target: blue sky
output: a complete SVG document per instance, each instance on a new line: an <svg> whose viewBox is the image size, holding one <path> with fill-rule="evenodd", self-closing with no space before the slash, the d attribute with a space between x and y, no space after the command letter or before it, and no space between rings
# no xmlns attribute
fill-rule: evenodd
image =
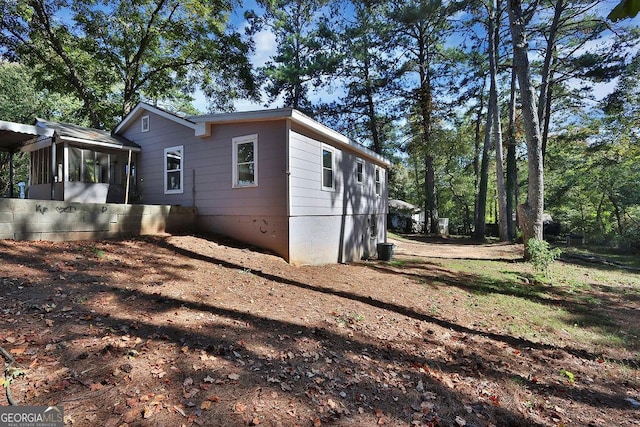
<svg viewBox="0 0 640 427"><path fill-rule="evenodd" d="M256 68L263 66L275 53L277 48L275 35L267 29L258 32L255 36L255 43L256 49L251 58L252 65ZM244 12L251 9L258 11L261 9L254 0L245 0L242 4L231 16L231 21L232 25L241 31L246 27L247 23L244 17ZM258 110L270 107L277 107L282 106L277 101L272 105L265 105L267 97L264 95L262 104L246 100L237 100L234 105L237 111L241 111ZM325 101L325 102L334 100L343 92L334 88L327 87L327 90L313 91L309 94L312 102ZM598 100L609 94L615 88L616 80L611 82L594 85L593 90L594 97ZM204 112L207 110L207 103L202 93L196 93L195 96L194 106ZM598 13L605 15L617 4L617 0L609 0L603 3ZM640 26L640 15L635 18L624 22L625 25L636 26Z"/></svg>

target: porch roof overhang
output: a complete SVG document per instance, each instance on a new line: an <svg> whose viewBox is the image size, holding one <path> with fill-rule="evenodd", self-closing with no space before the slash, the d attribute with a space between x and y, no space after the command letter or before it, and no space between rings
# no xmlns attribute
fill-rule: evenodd
<svg viewBox="0 0 640 427"><path fill-rule="evenodd" d="M45 137L52 137L54 134L54 130L31 125L5 121L0 121L0 151L17 151L23 146L39 138Z"/></svg>
<svg viewBox="0 0 640 427"><path fill-rule="evenodd" d="M117 150L140 152L141 148L139 145L125 138L102 130L84 127L72 124L47 121L42 119L36 119L36 126L53 130L58 140L69 143L72 145L88 148L93 148L98 147Z"/></svg>

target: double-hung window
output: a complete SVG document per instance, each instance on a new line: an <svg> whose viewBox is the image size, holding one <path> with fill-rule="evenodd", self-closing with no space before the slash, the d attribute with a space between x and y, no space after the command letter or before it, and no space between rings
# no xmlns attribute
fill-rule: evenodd
<svg viewBox="0 0 640 427"><path fill-rule="evenodd" d="M322 190L335 190L334 177L334 151L327 146L323 146L322 151Z"/></svg>
<svg viewBox="0 0 640 427"><path fill-rule="evenodd" d="M382 188L382 178L383 172L381 168L377 167L375 169L375 192L376 196L381 196Z"/></svg>
<svg viewBox="0 0 640 427"><path fill-rule="evenodd" d="M233 159L233 188L254 187L258 185L258 141L257 134L252 135L237 137L232 140L233 151L232 155Z"/></svg>
<svg viewBox="0 0 640 427"><path fill-rule="evenodd" d="M364 182L364 161L361 159L357 159L356 162L356 180L358 184L363 184Z"/></svg>
<svg viewBox="0 0 640 427"><path fill-rule="evenodd" d="M183 146L168 147L164 151L164 194L176 194L183 193L184 150Z"/></svg>

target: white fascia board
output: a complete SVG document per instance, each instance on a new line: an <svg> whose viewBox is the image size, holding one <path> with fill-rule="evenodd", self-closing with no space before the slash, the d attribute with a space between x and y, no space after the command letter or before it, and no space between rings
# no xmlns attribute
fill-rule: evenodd
<svg viewBox="0 0 640 427"><path fill-rule="evenodd" d="M139 152L142 150L138 147L134 147L117 144L113 144L105 142L71 137L60 137L59 141L64 142L73 142L89 146L97 146L114 149L122 151L128 151Z"/></svg>
<svg viewBox="0 0 640 427"><path fill-rule="evenodd" d="M95 146L107 148L122 151L126 151L141 152L140 148L102 142L97 142L97 141L71 137L63 137L65 138L56 137L56 144L67 142L71 143L73 147L73 143L79 144L85 146ZM51 138L48 137L37 140L22 147L21 152L31 152L51 146L52 142Z"/></svg>
<svg viewBox="0 0 640 427"><path fill-rule="evenodd" d="M189 120L182 118L153 106L142 102L139 102L125 117L116 127L113 131L113 134L118 134L132 124L132 122L138 118L143 111L147 111L192 129L197 132L199 131L200 127L195 123Z"/></svg>
<svg viewBox="0 0 640 427"><path fill-rule="evenodd" d="M211 126L207 123L196 123L195 135L202 138L207 137L211 135Z"/></svg>
<svg viewBox="0 0 640 427"><path fill-rule="evenodd" d="M212 114L199 116L192 116L188 119L196 123L205 123L218 124L236 122L255 122L275 120L291 118L293 109L289 108L284 108L282 109L276 109L262 110Z"/></svg>
<svg viewBox="0 0 640 427"><path fill-rule="evenodd" d="M382 156L367 148L350 140L348 137L324 125L296 110L292 110L292 120L299 124L315 131L330 139L339 146L346 147L357 152L363 156L368 158L385 167L390 166L391 162Z"/></svg>
<svg viewBox="0 0 640 427"><path fill-rule="evenodd" d="M28 143L20 148L20 151L26 153L36 151L43 148L51 147L52 141L52 137L40 137L31 142Z"/></svg>

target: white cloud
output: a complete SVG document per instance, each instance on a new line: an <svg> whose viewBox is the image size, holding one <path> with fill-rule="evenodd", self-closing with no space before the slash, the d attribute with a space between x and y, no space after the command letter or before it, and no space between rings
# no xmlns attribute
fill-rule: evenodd
<svg viewBox="0 0 640 427"><path fill-rule="evenodd" d="M264 66L276 52L277 48L276 39L276 35L268 29L257 32L254 37L255 43L255 51L251 59L252 64L256 67Z"/></svg>

